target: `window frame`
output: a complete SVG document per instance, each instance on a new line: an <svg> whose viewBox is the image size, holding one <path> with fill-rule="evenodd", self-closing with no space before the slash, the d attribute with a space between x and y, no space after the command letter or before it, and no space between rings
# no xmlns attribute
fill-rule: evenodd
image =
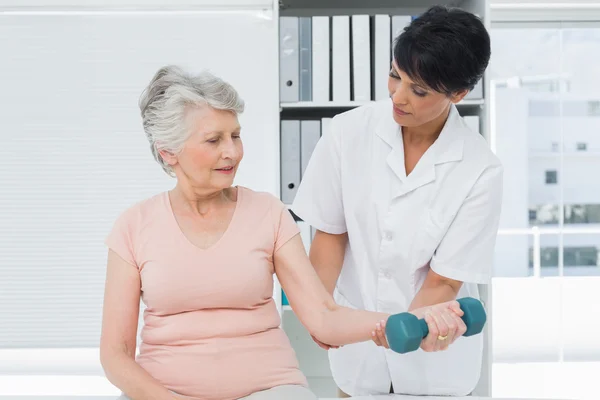
<svg viewBox="0 0 600 400"><path fill-rule="evenodd" d="M490 30L505 29L584 29L588 28L600 29L600 4L592 4L581 6L570 4L553 4L543 3L533 4L512 3L508 4L490 4ZM564 212L559 212L559 222L549 229L535 226L524 229L514 228L500 229L498 234L509 235L526 235L533 238L533 242L539 244L539 235L554 234L558 235L558 276L564 276L564 234L581 234L578 229L566 223ZM490 129L490 141L492 149L495 150L496 137L497 133L494 124L494 110L490 109L491 118ZM562 171L565 153L563 132L557 149L560 159L560 166L557 172ZM490 108L494 106L493 96L496 91L488 77L489 98ZM564 210L565 205L564 194L560 195L559 208ZM540 277L540 264L534 267L534 276ZM563 182L558 182L558 175L556 185L561 185L561 192L564 191ZM596 229L588 229L590 234L597 234ZM535 259L540 260L540 249L538 249ZM562 126L565 121L561 120L561 128L564 132ZM556 95L561 96L560 91Z"/></svg>

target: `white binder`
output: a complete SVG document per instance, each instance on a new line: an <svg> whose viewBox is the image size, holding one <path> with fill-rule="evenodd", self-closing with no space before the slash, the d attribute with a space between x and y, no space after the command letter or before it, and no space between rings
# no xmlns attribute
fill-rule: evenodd
<svg viewBox="0 0 600 400"><path fill-rule="evenodd" d="M300 121L296 120L283 120L281 123L281 200L286 204L292 204L300 182Z"/></svg>
<svg viewBox="0 0 600 400"><path fill-rule="evenodd" d="M320 138L321 124L320 120L303 120L301 123L301 137L300 141L301 147L300 157L301 165L301 179L308 164L311 156Z"/></svg>
<svg viewBox="0 0 600 400"><path fill-rule="evenodd" d="M330 81L331 60L330 53L330 21L329 17L323 16L314 16L312 20L312 89L313 101L317 103L322 103L330 101L330 90L331 86Z"/></svg>
<svg viewBox="0 0 600 400"><path fill-rule="evenodd" d="M350 21L349 16L339 16L332 16L332 67L333 71L332 75L333 97L333 102L349 102L351 98L350 84L351 80L350 71Z"/></svg>
<svg viewBox="0 0 600 400"><path fill-rule="evenodd" d="M354 91L352 100L362 102L371 101L371 54L370 31L370 20L368 15L352 15L352 47L353 85Z"/></svg>
<svg viewBox="0 0 600 400"><path fill-rule="evenodd" d="M391 66L391 21L389 15L376 15L374 18L374 68L373 74L374 96L374 100L382 100L389 97L388 84L388 77Z"/></svg>
<svg viewBox="0 0 600 400"><path fill-rule="evenodd" d="M308 17L300 17L299 20L299 101L313 101L312 88L312 71L313 67L312 56L312 18Z"/></svg>
<svg viewBox="0 0 600 400"><path fill-rule="evenodd" d="M280 17L279 58L280 86L280 102L299 102L299 90L300 86L299 77L299 22L298 17Z"/></svg>
<svg viewBox="0 0 600 400"><path fill-rule="evenodd" d="M392 23L392 27L391 48L393 49L393 46L397 37L403 32L404 28L410 24L413 18L409 15L395 15L391 17ZM392 58L393 56L393 50L392 51Z"/></svg>

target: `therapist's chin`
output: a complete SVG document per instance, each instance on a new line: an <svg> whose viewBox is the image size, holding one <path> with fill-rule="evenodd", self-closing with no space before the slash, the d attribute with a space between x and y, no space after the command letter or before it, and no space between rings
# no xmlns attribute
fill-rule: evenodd
<svg viewBox="0 0 600 400"><path fill-rule="evenodd" d="M419 124L415 120L412 114L405 114L401 115L397 113L394 110L393 114L393 118L396 123L403 126L410 127L418 126Z"/></svg>

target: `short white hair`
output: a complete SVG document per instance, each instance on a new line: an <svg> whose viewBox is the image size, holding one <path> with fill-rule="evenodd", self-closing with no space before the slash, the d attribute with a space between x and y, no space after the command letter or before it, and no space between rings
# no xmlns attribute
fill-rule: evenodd
<svg viewBox="0 0 600 400"><path fill-rule="evenodd" d="M183 149L185 141L189 138L191 132L185 121L186 110L190 107L203 107L208 106L215 109L231 111L237 115L244 112L244 103L233 86L206 70L196 75L191 75L179 67L170 65L159 69L143 92L139 100L139 106L143 122L143 127L150 145L153 156L167 174L174 176L172 168L162 158L159 151L164 150L174 154L180 153Z"/></svg>

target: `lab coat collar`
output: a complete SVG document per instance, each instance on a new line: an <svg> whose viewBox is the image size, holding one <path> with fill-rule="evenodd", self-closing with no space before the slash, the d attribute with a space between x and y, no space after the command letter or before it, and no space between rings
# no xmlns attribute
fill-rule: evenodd
<svg viewBox="0 0 600 400"><path fill-rule="evenodd" d="M463 135L464 125L456 107L452 105L446 122L439 136L421 158L411 174L407 177L404 162L404 149L400 126L394 121L391 100L386 112L382 117L376 131L377 136L390 146L391 150L386 159L388 165L394 173L403 183L395 197L401 196L410 192L435 180L435 165L462 160L464 139Z"/></svg>

